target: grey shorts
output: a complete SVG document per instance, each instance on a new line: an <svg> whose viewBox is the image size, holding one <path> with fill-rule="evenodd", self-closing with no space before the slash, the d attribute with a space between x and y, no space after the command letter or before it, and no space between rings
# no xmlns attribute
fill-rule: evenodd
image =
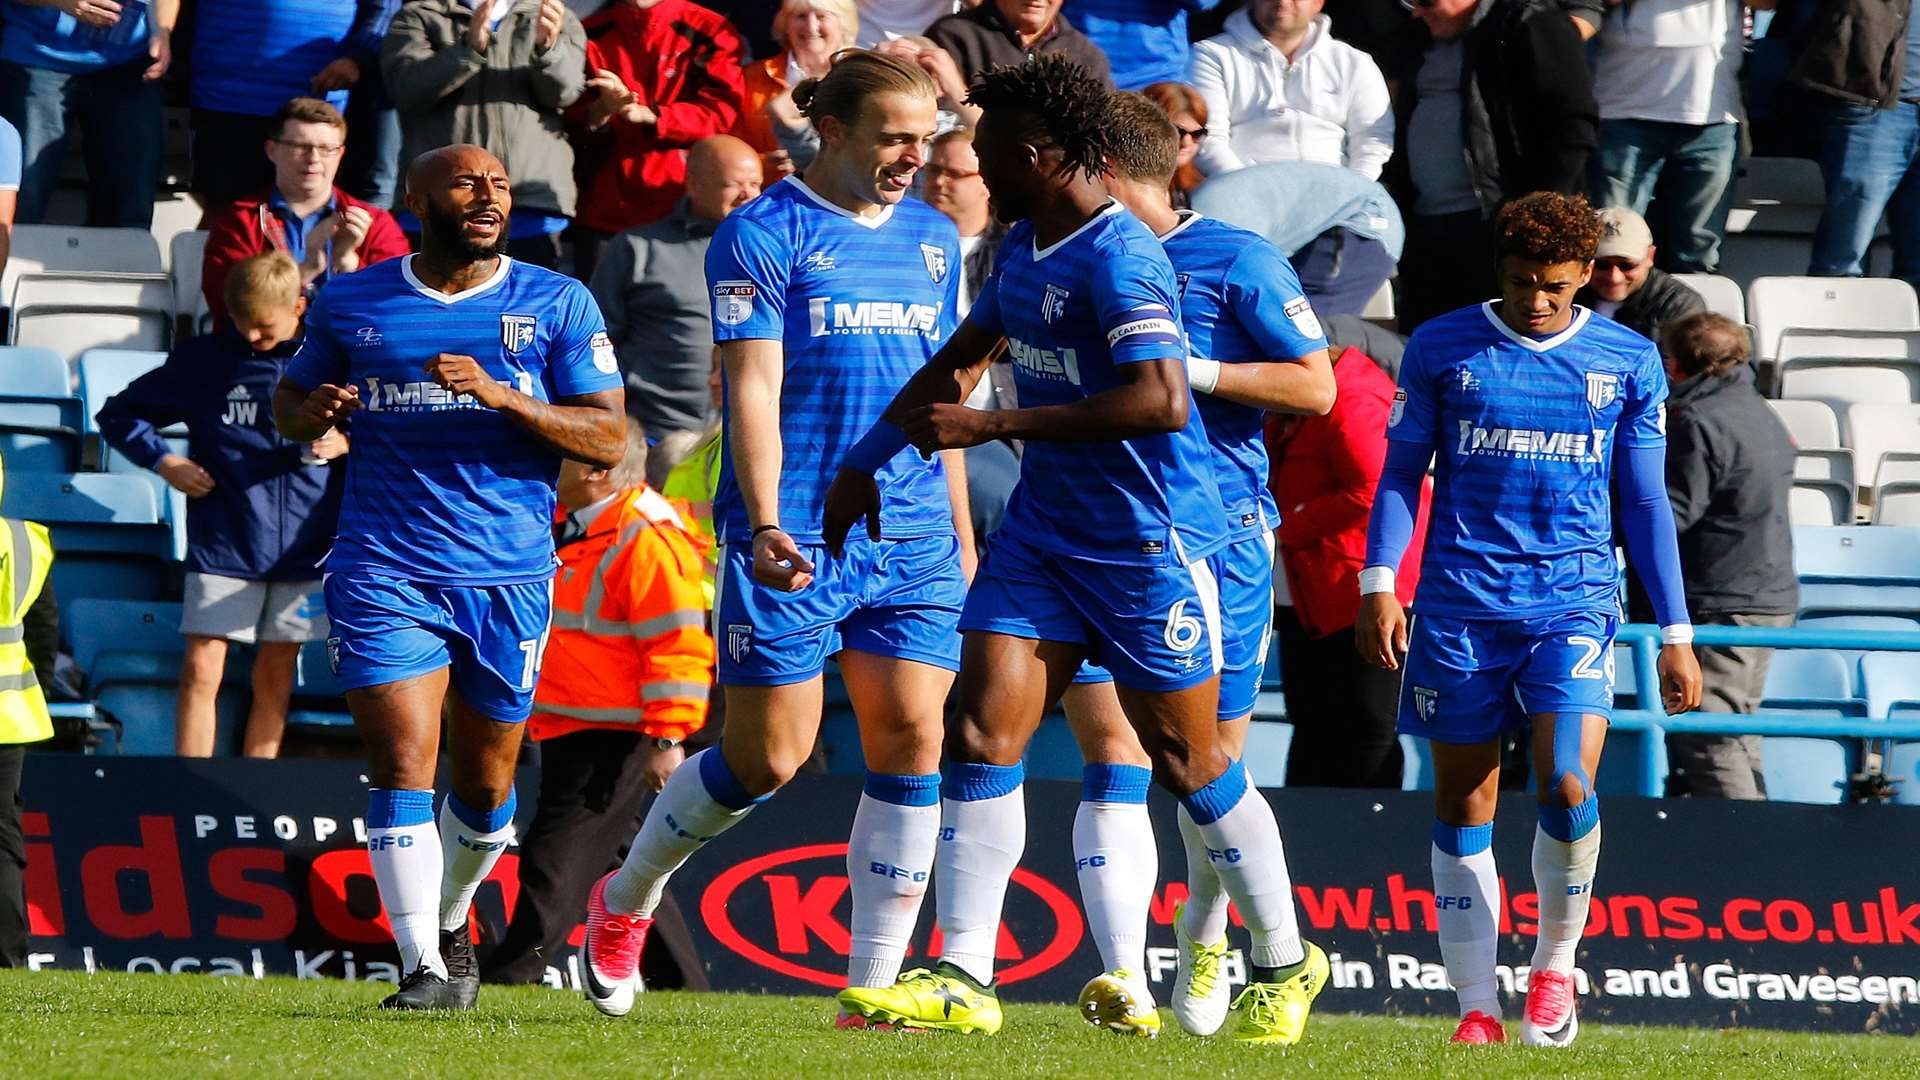
<svg viewBox="0 0 1920 1080"><path fill-rule="evenodd" d="M186 574L181 632L185 635L218 638L241 644L261 642L303 643L327 637L330 628L324 612L320 581L284 582L251 581L198 573Z"/></svg>

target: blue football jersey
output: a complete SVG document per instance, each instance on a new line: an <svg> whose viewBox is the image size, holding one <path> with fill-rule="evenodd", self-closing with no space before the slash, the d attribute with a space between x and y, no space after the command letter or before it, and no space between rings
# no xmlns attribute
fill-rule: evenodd
<svg viewBox="0 0 1920 1080"><path fill-rule="evenodd" d="M782 343L784 370L780 404L783 456L779 494L779 524L799 543L820 543L825 494L848 451L876 423L903 385L926 364L955 327L960 271L958 232L948 217L911 198L873 217L859 216L821 199L797 177L790 177L721 222L706 256L716 342L771 339ZM883 530L887 538L906 539L953 531L951 505L938 456L929 462L909 447L877 471ZM726 440L715 504L716 523L722 540L745 540L752 531Z"/></svg>
<svg viewBox="0 0 1920 1080"><path fill-rule="evenodd" d="M976 327L1006 338L1021 407L1070 404L1119 385L1117 365L1186 356L1178 315L1174 271L1153 233L1116 203L1067 237L1043 250L1037 247L1031 222L1019 222L1008 232L995 269L967 317ZM1000 527L1037 548L1064 555L1121 563L1157 563L1184 555L1189 560L1208 554L1227 541L1226 524L1201 412L1190 406L1188 425L1179 432L1118 441L1026 443L1019 480Z"/></svg>
<svg viewBox="0 0 1920 1080"><path fill-rule="evenodd" d="M411 255L334 279L308 312L306 335L285 376L306 389L325 383L357 386L363 407L350 417L351 452L345 459L348 477L328 571L386 573L418 582L455 585L515 584L545 579L555 567L552 525L560 457L499 413L438 387L423 371L429 359L442 352L472 356L495 378L542 402L621 388L623 381L598 308L587 288L568 276L503 257L491 279L453 296L430 289L413 276Z"/></svg>
<svg viewBox="0 0 1920 1080"><path fill-rule="evenodd" d="M1654 343L1603 316L1577 306L1569 329L1539 340L1510 329L1490 302L1423 323L1408 344L1389 421L1389 439L1432 447L1438 457L1431 520L1415 607L1420 611L1464 618L1497 619L1616 607L1620 572L1614 553L1610 483L1615 447L1664 445L1667 378Z"/></svg>
<svg viewBox="0 0 1920 1080"><path fill-rule="evenodd" d="M1322 330L1291 265L1277 247L1256 233L1187 210L1178 226L1160 238L1177 277L1182 322L1191 356L1225 363L1293 361L1328 347ZM1231 529L1237 531L1275 528L1280 520L1268 485L1269 465L1264 436L1265 410L1212 395L1194 395L1211 445L1216 477Z"/></svg>

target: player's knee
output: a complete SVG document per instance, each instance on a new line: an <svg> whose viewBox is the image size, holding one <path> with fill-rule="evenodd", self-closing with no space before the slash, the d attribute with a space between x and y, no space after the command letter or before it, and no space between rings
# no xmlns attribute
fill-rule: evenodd
<svg viewBox="0 0 1920 1080"><path fill-rule="evenodd" d="M1225 772L1232 763L1225 753L1216 748L1212 753L1193 753L1190 748L1157 746L1148 750L1156 783L1176 797L1184 797L1195 793Z"/></svg>
<svg viewBox="0 0 1920 1080"><path fill-rule="evenodd" d="M775 751L746 762L728 762L743 791L757 799L772 794L791 780L805 763L807 757L796 755L783 755Z"/></svg>
<svg viewBox="0 0 1920 1080"><path fill-rule="evenodd" d="M1023 742L993 728L977 713L963 709L948 727L944 745L945 756L949 761L971 764L1013 765L1020 762L1025 748Z"/></svg>
<svg viewBox="0 0 1920 1080"><path fill-rule="evenodd" d="M1561 809L1568 809L1578 806L1586 801L1591 793L1583 772L1557 772L1543 788L1541 793L1543 803Z"/></svg>

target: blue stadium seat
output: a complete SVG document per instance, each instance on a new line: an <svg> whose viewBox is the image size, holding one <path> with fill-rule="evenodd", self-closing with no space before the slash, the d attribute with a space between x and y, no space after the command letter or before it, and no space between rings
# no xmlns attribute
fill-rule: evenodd
<svg viewBox="0 0 1920 1080"><path fill-rule="evenodd" d="M100 718L118 727L118 736L110 742L116 753L170 755L174 750L174 716L183 642L179 632L181 605L82 597L68 604L63 623L75 662L87 676L89 692ZM244 723L251 658L250 650L231 650L222 687L216 698L217 727L216 746L223 752L233 752Z"/></svg>
<svg viewBox="0 0 1920 1080"><path fill-rule="evenodd" d="M118 754L170 756L175 753L176 686L170 684L130 682L109 686L94 693L96 710L104 718L119 725ZM236 754L247 711L247 696L243 690L224 686L216 698L216 754Z"/></svg>
<svg viewBox="0 0 1920 1080"><path fill-rule="evenodd" d="M1846 655L1831 651L1807 649L1776 649L1772 652L1763 697L1765 707L1786 710L1815 710L1838 709L1842 715L1866 716L1865 705L1856 689L1853 666Z"/></svg>
<svg viewBox="0 0 1920 1080"><path fill-rule="evenodd" d="M72 397L71 374L67 363L55 350L34 347L0 346L0 397L13 397L58 399Z"/></svg>
<svg viewBox="0 0 1920 1080"><path fill-rule="evenodd" d="M1762 738L1762 766L1769 798L1773 801L1819 804L1837 804L1845 801L1851 772L1848 747L1839 742L1827 739L1767 736Z"/></svg>
<svg viewBox="0 0 1920 1080"><path fill-rule="evenodd" d="M1259 787L1276 788L1285 786L1288 757L1294 733L1293 724L1267 721L1250 723L1242 759L1247 770Z"/></svg>
<svg viewBox="0 0 1920 1080"><path fill-rule="evenodd" d="M1808 618L1836 614L1899 614L1920 610L1920 586L1889 584L1864 585L1817 582L1805 582L1800 587L1800 621L1803 625Z"/></svg>
<svg viewBox="0 0 1920 1080"><path fill-rule="evenodd" d="M1920 656L1906 652L1867 652L1860 657L1861 683L1867 703L1867 715L1874 719L1889 719L1896 705L1920 705Z"/></svg>
<svg viewBox="0 0 1920 1080"><path fill-rule="evenodd" d="M158 504L151 486L137 477L82 473L69 475L35 477L33 483L8 483L0 513L46 524L50 529L56 557L51 575L64 619L75 598L102 597L132 600L156 600L165 594L169 580L165 561L172 551L171 539L158 514Z"/></svg>
<svg viewBox="0 0 1920 1080"><path fill-rule="evenodd" d="M70 390L67 364L54 351L36 348L0 347L0 460L13 472L73 472L80 467L80 404Z"/></svg>
<svg viewBox="0 0 1920 1080"><path fill-rule="evenodd" d="M1895 784L1892 801L1898 804L1920 806L1920 742L1904 742L1893 745L1885 758L1884 771Z"/></svg>
<svg viewBox="0 0 1920 1080"><path fill-rule="evenodd" d="M164 363L167 354L161 352L111 349L91 349L81 355L78 364L80 394L83 412L83 433L92 437L99 436L95 418L104 402L140 376ZM110 452L101 446L98 458L102 468L110 468ZM176 426L163 429L163 434L184 435L184 427Z"/></svg>
<svg viewBox="0 0 1920 1080"><path fill-rule="evenodd" d="M1804 580L1863 583L1920 583L1920 527L1876 526L1797 526L1793 528L1795 573Z"/></svg>
<svg viewBox="0 0 1920 1080"><path fill-rule="evenodd" d="M83 672L91 672L102 653L119 652L162 654L174 657L174 676L178 674L178 657L185 647L179 630L182 608L180 603L154 603L82 597L69 605L63 619L63 630L75 662Z"/></svg>
<svg viewBox="0 0 1920 1080"><path fill-rule="evenodd" d="M35 425L16 424L9 419L7 406L0 403L0 461L9 473L32 473L49 474L72 473L81 465L82 437L72 429L46 428Z"/></svg>

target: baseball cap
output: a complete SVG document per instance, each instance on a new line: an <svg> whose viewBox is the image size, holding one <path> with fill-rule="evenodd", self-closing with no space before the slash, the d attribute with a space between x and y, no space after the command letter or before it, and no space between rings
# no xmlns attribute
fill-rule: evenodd
<svg viewBox="0 0 1920 1080"><path fill-rule="evenodd" d="M1653 242L1649 226L1641 216L1630 208L1612 207L1599 211L1603 232L1595 254L1595 259L1614 258L1630 259L1637 262L1646 255Z"/></svg>

